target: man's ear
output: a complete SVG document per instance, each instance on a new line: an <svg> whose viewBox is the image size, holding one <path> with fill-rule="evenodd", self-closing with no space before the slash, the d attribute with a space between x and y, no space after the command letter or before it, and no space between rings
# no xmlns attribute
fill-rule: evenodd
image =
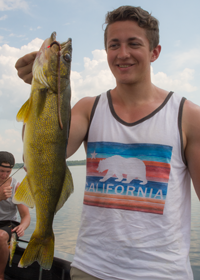
<svg viewBox="0 0 200 280"><path fill-rule="evenodd" d="M161 45L156 45L158 46L154 48L151 52L151 58L150 62L155 62L153 61L157 60L158 56L159 57L161 50Z"/></svg>

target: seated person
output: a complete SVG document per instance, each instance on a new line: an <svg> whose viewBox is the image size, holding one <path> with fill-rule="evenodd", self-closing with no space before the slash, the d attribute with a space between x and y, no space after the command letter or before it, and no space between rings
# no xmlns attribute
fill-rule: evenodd
<svg viewBox="0 0 200 280"><path fill-rule="evenodd" d="M23 236L25 229L29 226L30 222L30 215L28 207L22 204L15 205L12 201L12 199L19 184L15 178L9 177L14 166L15 162L14 156L10 153L4 151L0 151L0 280L4 280L4 271L8 260L9 254L8 242L10 241L11 236L13 232L16 232L18 238L19 237ZM17 221L17 210L18 210L21 218L21 222L19 224Z"/></svg>

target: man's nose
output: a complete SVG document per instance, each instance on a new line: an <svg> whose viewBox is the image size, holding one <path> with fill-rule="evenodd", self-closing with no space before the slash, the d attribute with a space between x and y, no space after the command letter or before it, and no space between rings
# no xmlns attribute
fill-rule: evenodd
<svg viewBox="0 0 200 280"><path fill-rule="evenodd" d="M130 56L129 50L128 50L127 46L123 45L121 45L119 49L118 58L123 59L129 58Z"/></svg>

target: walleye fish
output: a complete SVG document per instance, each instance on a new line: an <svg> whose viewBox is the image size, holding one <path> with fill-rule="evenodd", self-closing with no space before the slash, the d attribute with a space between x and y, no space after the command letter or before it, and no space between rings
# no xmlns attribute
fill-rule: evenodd
<svg viewBox="0 0 200 280"><path fill-rule="evenodd" d="M11 238L9 248L10 253L9 266L12 267L12 262L16 248L17 244L18 244L17 240L17 236L15 232L13 232L11 236Z"/></svg>
<svg viewBox="0 0 200 280"><path fill-rule="evenodd" d="M55 213L61 208L73 191L73 183L71 174L66 164L66 149L69 133L71 112L70 101L71 96L70 83L70 73L72 49L71 39L64 43L60 44L56 41L56 34L54 31L50 38L46 39L37 55L33 65L33 78L30 97L17 113L17 121L22 121L26 124L24 135L24 160L27 172L26 176L18 188L13 199L13 203L22 203L31 208L36 207L36 226L29 243L19 263L18 267L26 267L37 261L43 269L50 269L52 264L54 253L54 235L52 226Z"/></svg>

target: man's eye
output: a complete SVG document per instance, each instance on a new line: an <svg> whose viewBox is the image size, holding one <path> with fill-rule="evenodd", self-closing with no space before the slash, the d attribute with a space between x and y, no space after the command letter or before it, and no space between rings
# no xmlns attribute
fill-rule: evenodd
<svg viewBox="0 0 200 280"><path fill-rule="evenodd" d="M138 44L140 43L130 43L130 45L135 47L140 45Z"/></svg>
<svg viewBox="0 0 200 280"><path fill-rule="evenodd" d="M118 45L116 44L112 44L108 47L112 49L117 48Z"/></svg>

